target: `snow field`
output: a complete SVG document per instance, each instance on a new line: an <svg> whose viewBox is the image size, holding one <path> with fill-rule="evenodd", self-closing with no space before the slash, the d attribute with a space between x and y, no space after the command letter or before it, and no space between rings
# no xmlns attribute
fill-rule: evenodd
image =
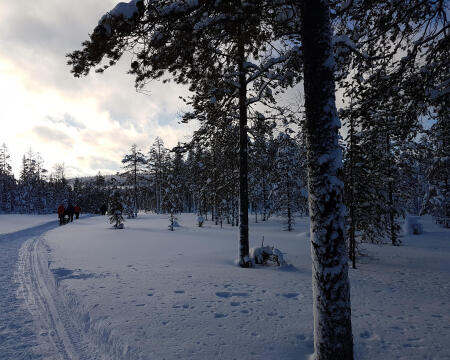
<svg viewBox="0 0 450 360"><path fill-rule="evenodd" d="M35 227L54 220L58 221L57 214L45 215L36 215L10 214L0 214L0 237L4 237L5 235L31 228Z"/></svg>
<svg viewBox="0 0 450 360"><path fill-rule="evenodd" d="M180 225L173 233L167 230L167 215L140 214L138 218L125 221L125 230L112 230L105 217L84 218L53 230L33 242L39 263L48 265L35 272L34 277L43 278L57 310L51 317L63 325L56 337L60 353L68 353L63 340L70 340L69 346L79 359L307 359L313 350L311 268L308 218L296 219L295 232L282 231L281 220L271 218L268 223L250 224L250 247L260 246L263 234L265 238L264 245L274 245L284 252L286 261L294 266L287 271L276 267L258 267L254 269L241 269L233 263L237 256L237 229L225 224L222 230L207 220L202 228L197 228L194 214L180 214ZM449 231L435 225L429 217L421 218L425 233L418 235L404 235L402 247L364 245L362 250L366 255L359 258L357 270L350 269L352 304L352 317L356 359L450 359L450 240Z"/></svg>
<svg viewBox="0 0 450 360"><path fill-rule="evenodd" d="M408 235L402 238L404 245L400 247L365 245L367 256L361 259L358 270L351 270L353 334L357 352L361 359L373 359L382 357L390 359L450 359L450 285L450 233L448 229L440 228L428 217L422 217L425 232L420 235Z"/></svg>
<svg viewBox="0 0 450 360"><path fill-rule="evenodd" d="M307 357L312 351L310 284L310 263L302 264L293 271L281 271L277 268L260 268L246 271L233 264L237 257L236 230L228 226L220 230L208 222L201 228L195 227L196 219L191 213L179 216L181 226L171 233L167 229L167 216L141 214L138 219L127 220L125 230L112 230L104 218L98 217L80 221L47 234L47 242L51 249L51 270L56 277L62 293L75 295L80 301L72 301L71 311L81 319L87 319L84 328L94 328L98 334L103 332L108 335L96 342L122 343L121 357L130 353L129 358L156 359L210 359L215 356L224 359L250 359ZM279 231L281 224L261 226L260 232L264 232L266 245L273 244L284 250L297 248L299 240L294 235ZM302 323L293 322L290 318L301 314ZM304 250L309 252L308 240L303 239ZM260 236L256 231L254 235L258 240L253 245L260 245Z"/></svg>

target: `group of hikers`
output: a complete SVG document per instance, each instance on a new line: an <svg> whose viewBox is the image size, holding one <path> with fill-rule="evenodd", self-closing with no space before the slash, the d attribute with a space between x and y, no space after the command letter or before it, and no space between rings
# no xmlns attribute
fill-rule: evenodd
<svg viewBox="0 0 450 360"><path fill-rule="evenodd" d="M69 204L66 209L63 204L59 205L57 211L60 224L61 225L62 225L66 222L73 222L74 215L75 215L75 219L78 219L81 212L81 208L78 204L74 206L70 203ZM107 211L107 207L105 203L99 208L101 215L105 215ZM67 219L65 221L65 219L67 215Z"/></svg>
<svg viewBox="0 0 450 360"><path fill-rule="evenodd" d="M66 222L64 220L67 214L68 219L67 222L73 222L73 220L74 214L76 219L78 219L81 212L81 207L78 205L73 206L70 202L66 209L63 204L60 205L57 210L58 215L60 223L60 225L62 225Z"/></svg>

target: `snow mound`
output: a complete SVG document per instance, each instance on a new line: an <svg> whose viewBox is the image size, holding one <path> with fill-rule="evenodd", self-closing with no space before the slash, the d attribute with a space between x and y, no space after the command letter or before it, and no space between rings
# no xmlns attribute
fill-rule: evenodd
<svg viewBox="0 0 450 360"><path fill-rule="evenodd" d="M421 222L419 221L419 217L417 216L407 216L404 223L403 227L403 231L405 235L410 235L414 234L415 235L422 234L423 232L423 226Z"/></svg>
<svg viewBox="0 0 450 360"><path fill-rule="evenodd" d="M268 246L261 247L255 247L250 249L249 254L252 261L255 264L267 265L271 263L271 264L283 267L287 265L284 259L282 252L278 249L274 247Z"/></svg>

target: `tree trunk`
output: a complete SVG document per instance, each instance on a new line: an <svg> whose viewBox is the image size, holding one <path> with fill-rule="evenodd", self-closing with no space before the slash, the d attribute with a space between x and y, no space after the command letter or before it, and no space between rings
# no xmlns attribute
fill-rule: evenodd
<svg viewBox="0 0 450 360"><path fill-rule="evenodd" d="M389 119L386 119L386 151L388 158L389 163L388 164L388 206L389 226L391 242L393 246L398 246L399 244L397 240L397 231L395 221L395 214L393 198L392 175L392 156L391 151L389 130L388 123Z"/></svg>
<svg viewBox="0 0 450 360"><path fill-rule="evenodd" d="M262 186L263 204L263 208L262 221L266 221L266 215L267 201L266 196L267 198L266 192L265 175L265 171L263 175Z"/></svg>
<svg viewBox="0 0 450 360"><path fill-rule="evenodd" d="M239 261L239 265L242 267L249 267L251 264L249 257L249 238L248 215L248 150L247 127L247 91L244 65L245 57L245 51L242 36L239 36L238 43L238 57L237 57L239 73L239 139L240 143L239 152L239 158L240 166L239 170L240 194L240 222L239 226L240 234Z"/></svg>
<svg viewBox="0 0 450 360"><path fill-rule="evenodd" d="M133 210L135 218L137 215L137 159L135 156L134 167L134 212Z"/></svg>
<svg viewBox="0 0 450 360"><path fill-rule="evenodd" d="M354 175L354 123L352 115L350 118L350 235L350 239L349 243L350 247L350 251L349 254L352 261L352 267L356 270L356 253L355 248L356 250L355 227L356 227L355 220L355 207L354 203L355 199L354 198L355 193L354 186L355 186Z"/></svg>
<svg viewBox="0 0 450 360"><path fill-rule="evenodd" d="M315 360L343 359L348 360L353 359L353 343L351 327L350 289L348 275L347 253L344 235L343 183L340 178L342 171L342 154L338 142L338 132L340 125L337 115L335 103L334 62L331 41L331 29L328 3L324 1L306 0L301 2L301 30L304 66L304 79L307 147L308 151L308 176L312 265Z"/></svg>

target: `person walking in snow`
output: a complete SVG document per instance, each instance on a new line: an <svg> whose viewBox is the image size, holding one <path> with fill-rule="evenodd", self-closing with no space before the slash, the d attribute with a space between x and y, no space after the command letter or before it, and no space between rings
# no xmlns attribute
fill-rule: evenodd
<svg viewBox="0 0 450 360"><path fill-rule="evenodd" d="M104 204L100 207L101 215L105 215L107 210L107 208L106 204Z"/></svg>
<svg viewBox="0 0 450 360"><path fill-rule="evenodd" d="M74 211L76 219L78 219L81 212L81 208L78 204L74 207Z"/></svg>
<svg viewBox="0 0 450 360"><path fill-rule="evenodd" d="M66 210L66 214L68 215L70 222L73 222L74 210L74 208L72 204L70 202Z"/></svg>
<svg viewBox="0 0 450 360"><path fill-rule="evenodd" d="M65 208L64 208L63 204L60 204L57 210L58 216L60 223L60 225L63 225L64 221Z"/></svg>

